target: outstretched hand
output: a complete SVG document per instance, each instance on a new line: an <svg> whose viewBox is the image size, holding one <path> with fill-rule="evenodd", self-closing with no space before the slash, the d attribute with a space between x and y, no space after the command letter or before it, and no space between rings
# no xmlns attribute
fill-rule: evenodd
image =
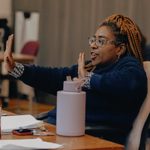
<svg viewBox="0 0 150 150"><path fill-rule="evenodd" d="M15 65L14 58L13 60L12 52L13 38L13 34L9 36L7 41L6 44L6 49L4 53L4 59L5 67L8 72L13 70Z"/></svg>

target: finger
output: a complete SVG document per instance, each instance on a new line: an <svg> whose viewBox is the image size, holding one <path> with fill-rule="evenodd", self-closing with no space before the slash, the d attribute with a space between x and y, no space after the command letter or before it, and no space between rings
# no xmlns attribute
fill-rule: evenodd
<svg viewBox="0 0 150 150"><path fill-rule="evenodd" d="M12 53L12 49L13 39L13 35L14 34L10 35L6 43L6 51L9 55L10 54Z"/></svg>
<svg viewBox="0 0 150 150"><path fill-rule="evenodd" d="M78 61L78 66L81 60L81 57L82 53L80 51Z"/></svg>
<svg viewBox="0 0 150 150"><path fill-rule="evenodd" d="M85 64L85 54L83 53L81 53L80 62L80 67L83 68L84 68Z"/></svg>
<svg viewBox="0 0 150 150"><path fill-rule="evenodd" d="M82 60L82 54L83 56L82 52L80 52L78 62L78 77L80 77L82 69L81 71L81 69L83 65Z"/></svg>
<svg viewBox="0 0 150 150"><path fill-rule="evenodd" d="M84 67L85 57L85 53L83 52L81 56L82 64Z"/></svg>
<svg viewBox="0 0 150 150"><path fill-rule="evenodd" d="M77 81L79 79L76 77L72 79L74 80L72 81Z"/></svg>
<svg viewBox="0 0 150 150"><path fill-rule="evenodd" d="M79 62L80 64L83 63L84 57L84 53L82 51L79 55Z"/></svg>
<svg viewBox="0 0 150 150"><path fill-rule="evenodd" d="M81 57L82 53L79 53L78 64L78 72L80 67L81 69Z"/></svg>

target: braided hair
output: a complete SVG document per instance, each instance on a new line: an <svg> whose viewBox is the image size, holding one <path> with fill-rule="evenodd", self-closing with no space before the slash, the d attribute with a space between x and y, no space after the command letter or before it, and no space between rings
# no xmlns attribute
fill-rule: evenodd
<svg viewBox="0 0 150 150"><path fill-rule="evenodd" d="M122 15L116 14L113 15L109 17L105 20L104 21L100 26L109 24L108 25L108 27L110 23L115 24L119 31L118 37L116 34L116 38L118 41L120 36L121 37L123 37L123 39L126 41L119 41L126 44L126 48L129 53L136 58L142 63L143 62L143 58L142 45L143 35L142 35L140 30L138 26L129 18ZM122 38L120 38L120 40L122 40ZM115 35L115 32L114 33Z"/></svg>
<svg viewBox="0 0 150 150"><path fill-rule="evenodd" d="M112 30L116 38L116 40L115 44L118 45L122 43L124 43L126 48L126 53L128 53L132 56L133 56L138 59L142 64L143 60L143 54L142 49L144 36L142 34L138 26L129 18L119 14L113 14L107 18L101 23L99 27L104 26L109 26ZM92 65L91 64L87 64L86 66L85 64L85 68L88 72L92 67Z"/></svg>

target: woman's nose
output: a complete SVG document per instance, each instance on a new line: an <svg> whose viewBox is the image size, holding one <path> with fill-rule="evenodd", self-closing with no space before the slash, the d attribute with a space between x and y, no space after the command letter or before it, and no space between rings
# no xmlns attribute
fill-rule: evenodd
<svg viewBox="0 0 150 150"><path fill-rule="evenodd" d="M97 49L98 47L95 42L94 42L90 44L90 47L93 49Z"/></svg>

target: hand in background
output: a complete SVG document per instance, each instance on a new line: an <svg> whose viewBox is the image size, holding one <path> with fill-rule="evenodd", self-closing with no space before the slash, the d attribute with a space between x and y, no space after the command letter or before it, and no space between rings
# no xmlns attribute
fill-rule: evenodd
<svg viewBox="0 0 150 150"><path fill-rule="evenodd" d="M15 64L12 54L12 47L13 39L13 35L10 35L7 41L6 45L6 49L4 53L4 63L5 67L8 72L13 70L15 65Z"/></svg>
<svg viewBox="0 0 150 150"><path fill-rule="evenodd" d="M78 78L85 78L87 73L87 71L85 69L85 56L84 52L82 52L79 54L78 63Z"/></svg>

